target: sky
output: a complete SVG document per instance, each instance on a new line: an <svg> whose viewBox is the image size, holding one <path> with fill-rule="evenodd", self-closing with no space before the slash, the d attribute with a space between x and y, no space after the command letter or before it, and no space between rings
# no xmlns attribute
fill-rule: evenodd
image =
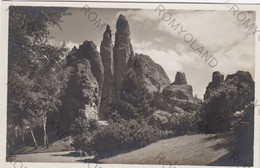
<svg viewBox="0 0 260 168"><path fill-rule="evenodd" d="M63 16L61 26L62 30L56 27L51 29L52 34L54 38L53 40L58 42L67 41L70 48L82 44L85 40L92 41L97 45L97 49L99 50L105 28L99 30L94 23L88 19L89 13L94 11L97 15L97 19L101 19L101 23L110 24L113 34L116 30L115 26L119 14L123 14L128 21L131 33L131 40L133 47L134 53L142 53L151 57L151 59L162 66L173 83L174 81L176 72L180 71L185 73L188 84L192 85L193 89L193 94L203 98L208 83L212 81L212 73L219 70L225 77L229 74L233 74L240 70L249 71L254 79L255 37L250 30L245 28L242 22L239 22L232 12L226 11L174 10L169 10L167 15L159 14L159 11L151 10L142 10L98 9L92 9L85 15L85 11L78 8L69 8L68 12L71 12L71 15ZM212 55L218 60L218 65L213 68L208 65L204 58L201 58L195 50L191 48L190 43L184 42L184 37L187 32L191 34L194 40L196 39L195 48L203 47L204 51L208 51ZM255 17L255 12L246 12L246 17L251 19L251 22L254 23ZM172 28L170 23L174 18L176 23L181 23L177 29ZM89 19L94 19L93 13ZM181 30L186 32L180 34Z"/></svg>

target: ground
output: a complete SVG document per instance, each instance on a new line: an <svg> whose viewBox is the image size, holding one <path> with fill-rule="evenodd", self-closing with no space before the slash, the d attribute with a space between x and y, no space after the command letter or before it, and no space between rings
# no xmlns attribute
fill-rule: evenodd
<svg viewBox="0 0 260 168"><path fill-rule="evenodd" d="M230 151L222 147L226 140L225 138L211 138L215 136L214 134L209 135L201 134L195 135L186 135L159 141L149 145L143 148L126 153L121 154L107 158L95 160L100 163L105 163L142 164L163 164L186 165L232 165L233 162ZM16 160L27 162L84 162L84 158L75 155L75 151L63 151L61 152L54 152L31 154L22 154L16 155ZM92 162L92 157L86 157L86 162Z"/></svg>
<svg viewBox="0 0 260 168"><path fill-rule="evenodd" d="M157 142L140 149L127 153L108 158L98 160L98 162L103 163L121 163L134 164L132 163L139 164L162 164L183 165L207 165L211 163L216 161L223 156L228 154L230 152L226 149L222 148L217 148L218 145L224 143L224 138L211 139L216 135L213 134L209 135L201 134L196 135L187 135L169 139L163 140Z"/></svg>

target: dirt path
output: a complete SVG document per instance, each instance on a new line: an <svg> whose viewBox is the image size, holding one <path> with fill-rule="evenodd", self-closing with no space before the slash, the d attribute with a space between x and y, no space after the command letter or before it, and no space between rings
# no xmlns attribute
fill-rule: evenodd
<svg viewBox="0 0 260 168"><path fill-rule="evenodd" d="M40 153L28 154L24 154L16 155L16 156L15 160L19 161L28 162L56 162L65 163L79 162L83 162L84 159L80 157L71 156L70 153L75 151L65 151L63 152L56 152Z"/></svg>
<svg viewBox="0 0 260 168"><path fill-rule="evenodd" d="M160 164L187 165L207 165L223 158L230 152L223 148L217 148L217 146L221 146L226 141L222 138L212 139L214 140L208 139L214 135L208 135L200 134L198 135L188 135L159 141L155 143L149 145L143 148L108 158L98 160L99 163L110 163L133 164ZM47 153L27 154L16 155L16 160L27 162L83 162L83 158L73 156L70 153L74 151L67 151L63 152L51 152Z"/></svg>

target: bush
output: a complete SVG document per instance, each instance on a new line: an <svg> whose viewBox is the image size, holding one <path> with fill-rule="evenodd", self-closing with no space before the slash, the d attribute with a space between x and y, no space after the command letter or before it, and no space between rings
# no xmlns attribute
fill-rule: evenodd
<svg viewBox="0 0 260 168"><path fill-rule="evenodd" d="M175 136L185 135L186 134L190 132L197 132L197 127L196 127L198 120L198 112L195 111L191 113L187 112L181 113L180 114L176 113L172 115L170 122L172 130L175 132Z"/></svg>
<svg viewBox="0 0 260 168"><path fill-rule="evenodd" d="M254 104L255 103L251 102L238 114L242 116L236 116L235 115L236 119L233 123L232 121L232 132L234 135L234 140L232 143L234 151L235 150L237 150L237 152L247 152L249 157L249 154L253 159L253 154L254 134Z"/></svg>
<svg viewBox="0 0 260 168"><path fill-rule="evenodd" d="M131 150L142 147L159 140L168 137L168 133L152 127L147 122L143 121L138 122L135 120L128 121L123 119L119 122L113 122L106 126L99 126L97 130L94 131L92 136L87 132L83 133L82 135L75 138L75 144L82 150L90 154L104 154L114 152L119 152L125 150Z"/></svg>
<svg viewBox="0 0 260 168"><path fill-rule="evenodd" d="M93 119L88 119L85 117L81 116L81 117L76 118L75 122L72 124L71 128L73 137L73 141L72 145L76 150L78 149L82 149L83 145L84 146L91 149L92 145L87 143L92 141L89 140L93 137L94 132L99 128L97 121ZM91 152L88 154L92 154ZM88 146L85 145L90 145Z"/></svg>
<svg viewBox="0 0 260 168"><path fill-rule="evenodd" d="M201 117L203 122L203 125L205 125L215 132L224 132L230 130L231 126L231 120L233 119L233 115L236 111L240 110L239 105L241 101L239 93L234 85L223 84L218 88L212 91L211 95L210 96L204 103L202 109L202 113Z"/></svg>
<svg viewBox="0 0 260 168"><path fill-rule="evenodd" d="M149 92L142 82L142 80L138 77L134 71L130 70L126 75L123 81L122 82L122 86L120 90L119 97L118 99L113 106L114 106L114 110L115 110L119 113L121 117L127 120L131 119L135 119L146 118L150 116L154 111L154 110L151 105L151 104L153 97Z"/></svg>

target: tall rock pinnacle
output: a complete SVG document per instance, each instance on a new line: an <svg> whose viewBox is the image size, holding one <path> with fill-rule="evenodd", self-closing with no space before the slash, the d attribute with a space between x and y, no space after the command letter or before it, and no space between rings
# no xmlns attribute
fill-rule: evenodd
<svg viewBox="0 0 260 168"><path fill-rule="evenodd" d="M175 80L173 84L178 85L188 84L187 83L185 73L181 72L177 72L175 78Z"/></svg>
<svg viewBox="0 0 260 168"><path fill-rule="evenodd" d="M114 76L115 92L117 97L118 95L118 93L121 87L122 81L123 78L127 71L127 63L131 55L134 55L131 43L130 35L130 31L129 27L128 22L125 17L121 14L118 18L116 25L116 29L117 29L115 36L114 54L113 56L114 58Z"/></svg>
<svg viewBox="0 0 260 168"><path fill-rule="evenodd" d="M111 30L109 25L107 25L106 31L105 31L103 36L103 40L101 43L100 49L100 53L104 67L104 82L102 90L101 105L100 103L99 115L100 119L104 119L107 118L107 115L110 110L112 102L113 102L114 93L113 78L114 80L113 73L113 50L112 45Z"/></svg>

